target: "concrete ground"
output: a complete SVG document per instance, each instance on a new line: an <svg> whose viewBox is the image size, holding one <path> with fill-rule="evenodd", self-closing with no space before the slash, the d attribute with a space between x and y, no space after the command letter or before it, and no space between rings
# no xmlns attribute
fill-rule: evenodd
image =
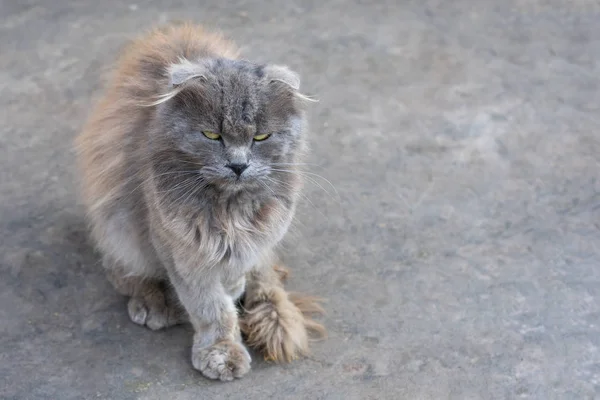
<svg viewBox="0 0 600 400"><path fill-rule="evenodd" d="M1 0L0 9L0 397L8 399L467 399L600 399L600 63L600 4L590 0L429 0L231 1ZM290 288L326 297L328 340L314 344L312 357L284 366L273 366L255 357L250 375L229 385L207 381L190 367L191 331L187 326L154 333L128 321L124 298L116 295L104 277L89 243L77 198L71 144L99 91L103 75L126 40L156 23L178 18L192 19L222 29L242 46L247 59L285 63L302 73L304 91L321 99L310 111L313 172L330 180L337 193L323 179L309 186L284 255L293 272Z"/></svg>

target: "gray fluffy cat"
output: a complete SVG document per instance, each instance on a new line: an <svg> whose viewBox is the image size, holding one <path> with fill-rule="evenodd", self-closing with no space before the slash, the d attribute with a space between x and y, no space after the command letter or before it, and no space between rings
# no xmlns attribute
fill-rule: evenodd
<svg viewBox="0 0 600 400"><path fill-rule="evenodd" d="M79 165L83 183L83 196L87 209L93 237L102 255L108 277L119 292L130 297L127 311L134 322L156 330L190 320L195 330L192 352L192 365L209 378L227 380L242 376L250 370L250 357L240 338L243 332L247 342L275 361L290 360L308 350L308 330L323 332L323 328L305 315L320 308L310 299L291 296L283 289L281 271L276 267L273 249L284 236L292 220L301 184L298 161L305 148L303 103L307 99L299 93L299 80L296 74L284 66L260 65L237 59L237 48L219 35L189 23L160 28L133 42L123 53L106 92L77 141ZM245 312L239 317L234 302L243 295Z"/></svg>

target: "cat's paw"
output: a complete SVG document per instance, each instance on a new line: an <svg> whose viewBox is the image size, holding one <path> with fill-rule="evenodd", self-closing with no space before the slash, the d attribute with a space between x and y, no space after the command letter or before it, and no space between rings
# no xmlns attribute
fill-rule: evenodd
<svg viewBox="0 0 600 400"><path fill-rule="evenodd" d="M128 303L128 312L131 320L137 324L146 326L152 330L157 330L178 324L184 322L184 316L182 311L175 307L167 305L163 298L131 297Z"/></svg>
<svg viewBox="0 0 600 400"><path fill-rule="evenodd" d="M235 378L239 378L246 374L250 369L251 358L248 352L242 344L231 340L225 340L203 349L192 348L192 363L195 369L199 370L206 377L212 379L218 379L222 381L230 381Z"/></svg>

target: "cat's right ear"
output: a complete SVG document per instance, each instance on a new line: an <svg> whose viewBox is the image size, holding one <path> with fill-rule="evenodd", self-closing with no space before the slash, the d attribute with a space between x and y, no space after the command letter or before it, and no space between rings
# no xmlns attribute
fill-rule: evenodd
<svg viewBox="0 0 600 400"><path fill-rule="evenodd" d="M170 66L168 70L169 80L170 85L174 88L179 86L192 79L200 79L204 81L206 80L207 70L205 66L201 64L192 62L186 59L182 58L179 62Z"/></svg>

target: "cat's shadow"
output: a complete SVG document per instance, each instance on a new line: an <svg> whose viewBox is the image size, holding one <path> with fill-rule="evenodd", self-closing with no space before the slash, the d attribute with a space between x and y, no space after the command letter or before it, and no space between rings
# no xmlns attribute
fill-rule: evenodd
<svg viewBox="0 0 600 400"><path fill-rule="evenodd" d="M75 352L82 347L97 348L98 352L91 351L87 356L96 359L89 362L103 362L107 353L122 359L123 363L134 363L139 366L158 358L173 366L192 370L190 355L193 330L189 323L154 332L133 323L127 315L127 298L117 293L106 278L100 259L91 242L88 229L82 213L56 212L51 217L16 220L11 221L9 228L18 233L10 243L5 244L8 268L2 270L4 281L17 298L18 309L7 311L26 316L24 322L33 336L45 338L57 345L71 346ZM251 352L254 369L267 368L269 364L257 353ZM55 337L65 338L64 343L55 343ZM151 353L155 356L145 359L143 355Z"/></svg>
<svg viewBox="0 0 600 400"><path fill-rule="evenodd" d="M10 303L17 305L8 313L23 317L24 330L41 339L51 341L57 337L71 339L62 344L67 346L84 343L88 346L104 347L107 343L117 344L123 353L127 353L127 345L134 346L138 351L144 346L161 348L173 357L182 356L191 339L190 328L183 326L157 332L153 332L130 321L126 309L127 299L116 292L106 278L98 254L91 243L83 214L64 212L50 213L44 209L44 217L29 216L25 219L15 219L9 222L7 229L15 234L4 245L5 251L4 258L6 268L2 268L2 279L17 300ZM142 338L134 341L130 338Z"/></svg>

